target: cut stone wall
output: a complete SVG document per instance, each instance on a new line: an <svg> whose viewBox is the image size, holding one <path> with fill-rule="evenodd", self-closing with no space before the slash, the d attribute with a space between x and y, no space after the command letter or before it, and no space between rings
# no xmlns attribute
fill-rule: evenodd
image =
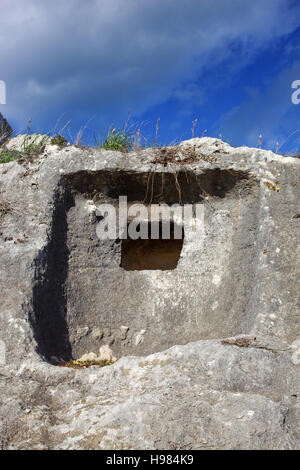
<svg viewBox="0 0 300 470"><path fill-rule="evenodd" d="M254 239L257 227L257 218L259 187L257 180L246 172L222 172L218 169L205 171L198 174L178 172L182 199L188 204L196 202L203 204L205 233L203 241L197 239L190 227L185 227L185 239L176 245L181 246L179 258L171 269L156 270L150 269L128 269L122 265L122 245L130 242L115 240L98 240L96 233L97 218L92 206L105 202L110 202L117 207L120 196L127 196L128 201L143 203L147 189L147 173L106 172L82 173L64 179L61 183L61 194L57 197L53 214L52 231L43 259L43 268L46 272L34 288L32 323L39 351L48 361L76 359L85 354L98 351L100 346L108 344L118 358L124 355L143 355L163 350L173 345L225 335L230 336L248 330L251 322L246 312L253 279ZM164 173L165 188L158 202L169 203L178 202L178 191L172 173ZM158 194L162 175L157 173L154 194ZM40 277L39 265L36 277ZM163 250L162 239L159 249Z"/></svg>
<svg viewBox="0 0 300 470"><path fill-rule="evenodd" d="M217 139L202 138L188 141L170 149L153 149L127 154L68 146L63 149L48 144L41 156L0 165L0 340L5 359L0 376L0 449L299 449L300 305L299 289L300 267L300 158L279 156L259 149L233 148ZM99 204L109 202L117 209L119 195L127 196L129 205L136 203L180 203L202 208L196 219L204 223L203 238L196 237L192 224L184 225L184 236L177 247L173 241L157 240L159 247L120 240L100 240L97 235ZM58 362L98 352L100 347L109 347L118 360L111 366L78 370L57 366ZM25 137L21 136L8 143L18 150Z"/></svg>

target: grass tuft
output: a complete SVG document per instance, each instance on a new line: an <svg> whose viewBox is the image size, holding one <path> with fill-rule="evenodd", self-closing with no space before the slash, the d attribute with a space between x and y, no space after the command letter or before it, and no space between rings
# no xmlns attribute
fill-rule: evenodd
<svg viewBox="0 0 300 470"><path fill-rule="evenodd" d="M49 137L44 135L41 139L39 135L35 135L26 134L22 143L22 147L24 156L30 157L39 155L44 151L46 146L49 141Z"/></svg>
<svg viewBox="0 0 300 470"><path fill-rule="evenodd" d="M5 148L1 149L0 147L0 164L3 164L8 163L17 159L19 155L19 153L14 150L10 150Z"/></svg>

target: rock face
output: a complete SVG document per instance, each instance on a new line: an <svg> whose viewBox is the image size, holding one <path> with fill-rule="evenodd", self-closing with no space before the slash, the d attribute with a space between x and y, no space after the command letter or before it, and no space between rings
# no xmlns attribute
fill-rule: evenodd
<svg viewBox="0 0 300 470"><path fill-rule="evenodd" d="M203 138L182 142L179 147L126 154L116 152L87 150L69 146L64 149L48 145L42 155L31 160L0 165L0 193L1 319L0 342L5 350L5 363L1 369L0 443L3 448L34 449L299 449L300 387L300 312L298 280L300 276L300 159L275 155L271 152L243 147L233 148L217 139ZM183 240L129 241L120 239L102 240L97 237L97 227L103 216L97 209L103 203L110 203L118 211L119 196L127 196L128 207L138 203L179 203L199 208L194 221L202 228L200 237L193 224L185 223ZM58 367L60 362L98 353L100 347L118 359L112 366L76 370Z"/></svg>
<svg viewBox="0 0 300 470"><path fill-rule="evenodd" d="M0 114L0 145L4 143L12 134L12 129L5 118L3 117L1 113Z"/></svg>

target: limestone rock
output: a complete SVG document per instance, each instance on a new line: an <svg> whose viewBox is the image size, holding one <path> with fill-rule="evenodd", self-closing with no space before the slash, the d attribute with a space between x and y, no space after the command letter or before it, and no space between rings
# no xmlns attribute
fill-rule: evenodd
<svg viewBox="0 0 300 470"><path fill-rule="evenodd" d="M0 337L2 356L0 382L0 448L15 449L300 449L300 387L300 313L298 280L300 276L300 219L292 216L299 212L300 158L278 156L271 152L244 147L233 148L217 139L201 138L184 142L177 147L124 154L117 152L47 145L46 152L29 161L0 164L0 286ZM195 221L184 226L184 238L179 250L174 240L161 244L150 243L139 245L139 253L146 253L153 267L132 264L121 266L127 245L120 240L100 240L96 234L100 218L94 207L110 202L117 210L119 195L127 196L128 204L152 200L148 190L149 174L154 174L152 202L179 203L201 207ZM114 364L103 368L75 370L58 366L61 362L84 357L93 350L96 357L100 347L101 357L119 358ZM130 247L134 256L135 244Z"/></svg>
<svg viewBox="0 0 300 470"><path fill-rule="evenodd" d="M98 356L95 353L91 352L92 353L87 353L82 356L77 360L79 361L96 361L98 360Z"/></svg>
<svg viewBox="0 0 300 470"><path fill-rule="evenodd" d="M104 345L99 348L98 360L101 361L115 362L117 360L115 356L114 357L113 352L108 345Z"/></svg>

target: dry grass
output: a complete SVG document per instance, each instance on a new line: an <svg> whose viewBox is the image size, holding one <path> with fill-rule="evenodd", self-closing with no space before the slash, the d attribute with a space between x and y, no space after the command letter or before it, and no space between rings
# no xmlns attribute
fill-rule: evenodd
<svg viewBox="0 0 300 470"><path fill-rule="evenodd" d="M150 200L149 204L152 203L154 195L154 181L158 166L161 165L168 168L173 173L175 186L177 191L179 204L182 205L182 193L180 184L178 178L178 166L182 166L186 176L187 182L189 181L188 173L185 166L201 161L205 161L211 163L217 162L217 157L214 155L208 155L202 154L194 148L185 149L176 145L175 147L158 147L153 149L154 157L152 161L153 166L148 175L146 193L143 203L149 198ZM162 172L161 179L161 192L159 196L163 196L164 190L164 176ZM203 192L206 196L206 192L201 188Z"/></svg>
<svg viewBox="0 0 300 470"><path fill-rule="evenodd" d="M68 142L66 138L59 133L53 136L50 141L51 145L57 145L60 149L66 147L68 144Z"/></svg>
<svg viewBox="0 0 300 470"><path fill-rule="evenodd" d="M256 339L256 337L251 338L243 337L242 338L230 339L226 339L221 341L221 344L226 345L232 345L237 346L241 348L248 348L250 347L259 349L263 349L271 352L275 354L279 352L275 350L259 344L257 344Z"/></svg>
<svg viewBox="0 0 300 470"><path fill-rule="evenodd" d="M155 149L154 150L155 157L154 155L153 163L157 164L161 164L166 167L170 164L182 165L186 165L198 162L199 161L205 161L209 163L214 163L217 161L217 157L214 155L208 155L202 154L194 148L189 147L187 150L178 146L175 147L163 147Z"/></svg>
<svg viewBox="0 0 300 470"><path fill-rule="evenodd" d="M58 366L63 367L75 369L84 369L88 368L92 366L103 367L108 366L113 364L113 362L107 361L78 361L72 360L74 361L63 362L59 364L58 365Z"/></svg>
<svg viewBox="0 0 300 470"><path fill-rule="evenodd" d="M263 184L269 188L267 189L278 192L280 191L279 182L280 181L276 181L276 182L275 186L273 183L267 181Z"/></svg>
<svg viewBox="0 0 300 470"><path fill-rule="evenodd" d="M12 208L11 204L7 201L1 198L0 199L0 215L6 215L8 213L12 212L13 209Z"/></svg>
<svg viewBox="0 0 300 470"><path fill-rule="evenodd" d="M15 200L10 200L6 198L3 196L3 192L1 193L0 191L0 218L10 213L14 212L19 214L23 214L22 209L19 202Z"/></svg>

